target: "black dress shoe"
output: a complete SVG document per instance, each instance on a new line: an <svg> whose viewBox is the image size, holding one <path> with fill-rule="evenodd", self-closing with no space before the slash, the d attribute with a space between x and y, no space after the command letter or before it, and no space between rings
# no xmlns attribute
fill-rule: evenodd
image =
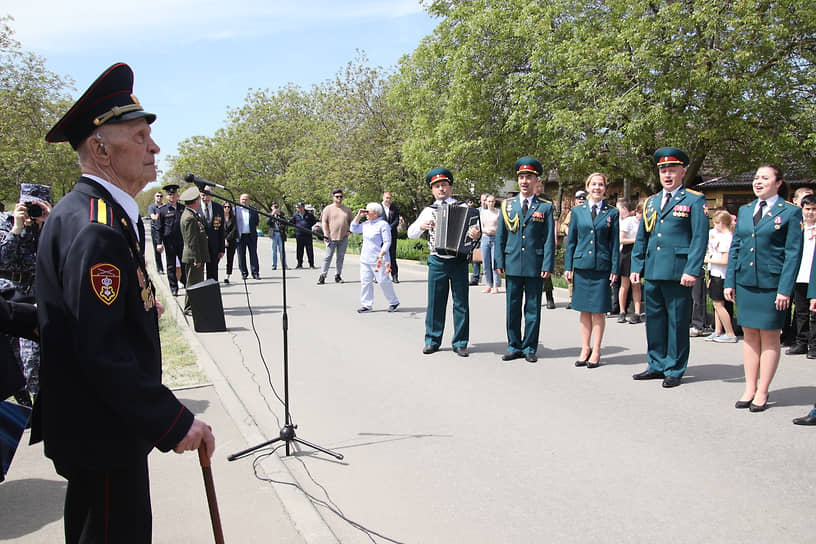
<svg viewBox="0 0 816 544"><path fill-rule="evenodd" d="M816 425L816 416L808 414L808 415L801 417L796 418L792 420L794 424L799 425L812 426Z"/></svg>
<svg viewBox="0 0 816 544"><path fill-rule="evenodd" d="M735 408L738 409L745 409L750 407L753 399L745 401L739 400L735 403Z"/></svg>
<svg viewBox="0 0 816 544"><path fill-rule="evenodd" d="M508 351L501 357L502 361L509 361L524 357L524 354L521 352L516 352Z"/></svg>
<svg viewBox="0 0 816 544"><path fill-rule="evenodd" d="M585 360L576 360L574 364L577 367L582 367L587 366L587 361Z"/></svg>
<svg viewBox="0 0 816 544"><path fill-rule="evenodd" d="M358 309L357 308L357 313L362 313L369 312L373 309L369 307L362 307Z"/></svg>
<svg viewBox="0 0 816 544"><path fill-rule="evenodd" d="M467 357L470 355L469 354L466 347L454 347L453 350L458 356L463 357Z"/></svg>
<svg viewBox="0 0 816 544"><path fill-rule="evenodd" d="M259 275L258 274L254 274L256 275L253 275L253 279L258 280L260 280L261 279Z"/></svg>
<svg viewBox="0 0 816 544"><path fill-rule="evenodd" d="M662 388L671 388L679 386L681 383L681 378L672 376L666 376L662 383Z"/></svg>
<svg viewBox="0 0 816 544"><path fill-rule="evenodd" d="M527 362L532 363L536 363L538 359L535 353L526 353L524 357Z"/></svg>
<svg viewBox="0 0 816 544"><path fill-rule="evenodd" d="M439 347L437 346L428 344L423 347L422 352L424 354L432 354L438 351Z"/></svg>
<svg viewBox="0 0 816 544"><path fill-rule="evenodd" d="M786 355L799 355L808 353L808 346L805 344L797 344L787 349L785 352Z"/></svg>
<svg viewBox="0 0 816 544"><path fill-rule="evenodd" d="M635 380L645 380L660 379L664 378L664 374L660 372L650 371L648 369L631 377Z"/></svg>

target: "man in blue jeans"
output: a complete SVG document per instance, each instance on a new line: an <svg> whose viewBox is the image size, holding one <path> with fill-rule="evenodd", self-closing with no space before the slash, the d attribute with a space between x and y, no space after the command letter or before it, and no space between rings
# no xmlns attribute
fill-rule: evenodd
<svg viewBox="0 0 816 544"><path fill-rule="evenodd" d="M287 268L285 255L286 225L282 224L274 219L270 218L267 221L269 235L271 242L271 249L273 262L272 266L272 270L276 270L278 261L278 252L280 252L282 268ZM282 220L285 220L277 203L273 203L271 210L272 215Z"/></svg>

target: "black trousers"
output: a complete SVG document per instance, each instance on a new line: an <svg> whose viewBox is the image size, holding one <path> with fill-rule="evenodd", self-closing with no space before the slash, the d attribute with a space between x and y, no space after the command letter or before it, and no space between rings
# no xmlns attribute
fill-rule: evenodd
<svg viewBox="0 0 816 544"><path fill-rule="evenodd" d="M98 544L109 543L146 544L151 542L152 524L147 457L141 461L120 469L101 471L55 465L58 473L69 481L65 498L64 524L66 544Z"/></svg>
<svg viewBox="0 0 816 544"><path fill-rule="evenodd" d="M314 267L314 259L313 242L312 238L301 239L296 237L296 252L297 266L302 266L303 262L304 250L305 250L310 267Z"/></svg>
<svg viewBox="0 0 816 544"><path fill-rule="evenodd" d="M186 277L186 265L181 264L181 276L180 278L176 276L176 260L181 261L183 249L183 244L177 246L175 242L165 240L164 246L164 250L166 258L166 272L169 285L172 291L177 291L178 289L179 283L183 284Z"/></svg>
<svg viewBox="0 0 816 544"><path fill-rule="evenodd" d="M707 318L706 303L706 288L705 271L701 270L692 289L692 302L693 300L691 319L690 325L701 331L706 327Z"/></svg>
<svg viewBox="0 0 816 544"><path fill-rule="evenodd" d="M796 283L794 289L793 297L795 338L794 345L807 345L810 351L816 351L816 313L809 312L809 300L807 297L808 284L804 283Z"/></svg>
<svg viewBox="0 0 816 544"><path fill-rule="evenodd" d="M389 254L391 266L391 272L392 278L397 278L398 274L397 251L397 233L394 231L392 231L392 240L391 245L389 249Z"/></svg>

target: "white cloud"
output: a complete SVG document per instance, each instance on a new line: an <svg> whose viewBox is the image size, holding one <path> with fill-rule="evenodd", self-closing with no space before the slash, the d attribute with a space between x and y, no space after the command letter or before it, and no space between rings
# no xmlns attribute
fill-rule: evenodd
<svg viewBox="0 0 816 544"><path fill-rule="evenodd" d="M300 1L260 0L236 0L230 3L219 0L142 0L137 3L48 0L40 1L0 0L0 15L9 14L16 20L11 24L24 48L43 52L51 50L92 49L102 50L107 46L141 42L158 38L165 41L190 42L206 39L221 39L238 35L265 35L300 27L307 28L333 22L346 23L358 20L387 19L423 12L418 0L304 0Z"/></svg>

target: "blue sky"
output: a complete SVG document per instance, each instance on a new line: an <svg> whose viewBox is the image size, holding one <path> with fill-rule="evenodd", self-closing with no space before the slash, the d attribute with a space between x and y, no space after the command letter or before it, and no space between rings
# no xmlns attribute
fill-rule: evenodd
<svg viewBox="0 0 816 544"><path fill-rule="evenodd" d="M306 88L332 77L356 56L355 49L364 50L372 66L393 67L402 55L412 52L424 36L431 34L438 21L426 14L417 0L303 0L299 1L259 0L144 0L136 3L44 0L0 0L0 15L10 14L15 19L11 24L23 49L43 56L50 71L73 78L77 98L106 67L120 60L129 64L135 72L134 93L147 110L159 115L152 132L162 151L160 157L175 153L179 141L194 135L211 135L225 123L227 108L240 106L249 89L275 89L290 82Z"/></svg>

